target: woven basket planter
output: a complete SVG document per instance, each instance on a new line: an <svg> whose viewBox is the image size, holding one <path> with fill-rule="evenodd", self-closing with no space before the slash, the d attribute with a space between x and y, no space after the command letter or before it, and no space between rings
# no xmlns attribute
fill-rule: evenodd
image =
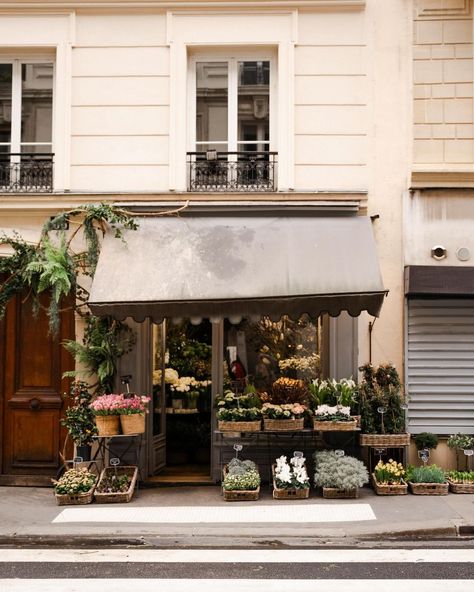
<svg viewBox="0 0 474 592"><path fill-rule="evenodd" d="M264 431L298 431L304 429L304 418L299 419L264 419Z"/></svg>
<svg viewBox="0 0 474 592"><path fill-rule="evenodd" d="M361 434L359 442L361 446L382 447L391 448L389 447L408 446L410 443L410 433L404 433L402 434Z"/></svg>
<svg viewBox="0 0 474 592"><path fill-rule="evenodd" d="M384 484L378 483L376 479L375 474L372 473L372 482L374 490L377 495L406 495L408 491L408 485L403 481L399 484Z"/></svg>
<svg viewBox="0 0 474 592"><path fill-rule="evenodd" d="M307 488L293 489L278 488L275 481L275 465L272 465L273 485L273 498L276 499L288 500L289 499L305 499L309 498L309 492L310 488L308 486Z"/></svg>
<svg viewBox="0 0 474 592"><path fill-rule="evenodd" d="M255 490L230 490L232 491L225 490L222 486L223 493L223 497L224 501L257 501L259 498L260 490L260 486ZM224 480L228 472L226 464L223 469L223 478Z"/></svg>
<svg viewBox="0 0 474 592"><path fill-rule="evenodd" d="M73 494L59 494L55 493L56 502L58 506L73 505L83 505L92 503L94 491L97 483L97 478L95 482L88 492Z"/></svg>
<svg viewBox="0 0 474 592"><path fill-rule="evenodd" d="M124 415L120 415L120 421L122 433L125 435L136 434L140 434L145 432L145 413L136 413L134 414Z"/></svg>
<svg viewBox="0 0 474 592"><path fill-rule="evenodd" d="M448 479L449 489L450 492L458 494L474 494L474 483L455 483Z"/></svg>
<svg viewBox="0 0 474 592"><path fill-rule="evenodd" d="M325 432L336 431L353 431L357 429L357 422L355 419L350 421L319 421L313 418L313 427L315 431L321 431Z"/></svg>
<svg viewBox="0 0 474 592"><path fill-rule="evenodd" d="M95 421L98 431L98 436L112 436L120 434L120 415L95 415Z"/></svg>
<svg viewBox="0 0 474 592"><path fill-rule="evenodd" d="M323 498L330 499L353 499L358 498L358 488L351 489L347 490L343 489L326 487L322 487L322 494Z"/></svg>
<svg viewBox="0 0 474 592"><path fill-rule="evenodd" d="M219 431L226 432L254 432L261 431L261 420L249 421L230 421L218 420L218 427Z"/></svg>
<svg viewBox="0 0 474 592"><path fill-rule="evenodd" d="M408 482L411 493L415 495L447 495L449 490L449 483L418 483Z"/></svg>
<svg viewBox="0 0 474 592"><path fill-rule="evenodd" d="M99 489L102 481L105 477L109 477L117 472L118 475L126 474L132 477L128 490L126 492L110 493L101 493L96 490L94 493L95 502L100 503L127 503L131 501L134 492L138 474L138 468L135 466L121 466L116 469L112 467L109 467L102 470L99 482L96 489Z"/></svg>

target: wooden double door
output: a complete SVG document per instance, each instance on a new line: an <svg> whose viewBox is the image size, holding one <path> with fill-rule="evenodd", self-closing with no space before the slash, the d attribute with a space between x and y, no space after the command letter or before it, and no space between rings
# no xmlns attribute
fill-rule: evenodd
<svg viewBox="0 0 474 592"><path fill-rule="evenodd" d="M42 305L37 315L33 314L32 300L17 296L10 302L5 317L0 324L0 485L47 485L56 474L61 463L60 454L66 433L60 422L64 406L62 394L69 388L69 381L61 379L63 372L74 368L73 361L61 344L63 339L74 339L74 315L72 311L62 312L60 333L55 338L49 333L47 313ZM46 297L41 304L48 305Z"/></svg>

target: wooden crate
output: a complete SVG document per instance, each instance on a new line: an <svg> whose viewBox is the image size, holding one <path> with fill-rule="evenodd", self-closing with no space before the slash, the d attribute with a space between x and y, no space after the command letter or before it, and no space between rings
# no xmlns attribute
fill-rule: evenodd
<svg viewBox="0 0 474 592"><path fill-rule="evenodd" d="M126 492L110 493L101 493L96 490L94 493L95 501L98 503L127 503L131 501L136 485L138 473L138 468L135 466L118 466L116 471L118 475L129 474L131 478L130 486ZM102 481L105 477L115 474L115 468L109 467L102 470L99 482L96 489L99 489Z"/></svg>

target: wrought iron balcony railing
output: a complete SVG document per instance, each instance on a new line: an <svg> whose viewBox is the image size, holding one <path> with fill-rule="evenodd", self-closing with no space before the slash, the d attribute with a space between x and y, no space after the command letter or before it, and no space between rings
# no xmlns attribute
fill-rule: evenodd
<svg viewBox="0 0 474 592"><path fill-rule="evenodd" d="M0 193L21 193L25 192L34 193L39 192L43 193L52 192L53 188L53 153L0 153Z"/></svg>
<svg viewBox="0 0 474 592"><path fill-rule="evenodd" d="M213 150L205 152L187 152L188 174L188 190L192 192L271 192L276 190L277 152L252 151L230 152L219 152Z"/></svg>

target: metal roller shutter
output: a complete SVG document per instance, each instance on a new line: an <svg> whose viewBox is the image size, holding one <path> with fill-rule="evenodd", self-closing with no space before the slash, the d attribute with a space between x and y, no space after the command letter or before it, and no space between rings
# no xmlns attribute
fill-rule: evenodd
<svg viewBox="0 0 474 592"><path fill-rule="evenodd" d="M407 390L409 397L409 431L414 434L427 431L442 435L447 435L458 432L474 434L474 299L427 299L417 298L409 300L408 307L407 382Z"/></svg>

